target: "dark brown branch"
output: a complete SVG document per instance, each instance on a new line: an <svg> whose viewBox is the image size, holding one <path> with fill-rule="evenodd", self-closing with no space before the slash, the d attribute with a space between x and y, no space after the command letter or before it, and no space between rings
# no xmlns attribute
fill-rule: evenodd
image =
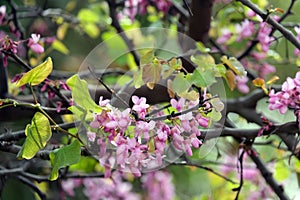
<svg viewBox="0 0 300 200"><path fill-rule="evenodd" d="M267 168L260 158L256 155L252 153L251 153L249 154L248 154L254 163L255 163L261 174L264 178L267 183L281 200L287 200L290 198L285 194L283 186L279 185L276 181L272 175L272 174ZM256 150L252 148L252 152L254 152Z"/></svg>
<svg viewBox="0 0 300 200"><path fill-rule="evenodd" d="M249 156L256 165L258 169L259 169L261 174L264 178L267 183L277 195L280 199L284 200L288 200L289 199L285 193L283 187L279 185L273 177L271 172L269 171L265 165L261 160L256 152L256 151L250 144L245 147L247 151L246 151ZM228 118L227 121L227 125L233 127L231 128L235 128L235 126ZM235 140L240 143L243 141L245 141L244 139L240 138L234 137ZM245 140L247 141L249 141L250 140Z"/></svg>
<svg viewBox="0 0 300 200"><path fill-rule="evenodd" d="M22 176L18 175L20 176L16 176L16 178L32 189L33 191L37 193L41 200L46 200L46 196L45 193L42 192L36 185L26 178Z"/></svg>
<svg viewBox="0 0 300 200"><path fill-rule="evenodd" d="M201 164L194 163L190 161L187 161L183 162L175 162L170 164L175 165L191 166L206 170L207 171L212 172L210 173L214 174L219 177L225 180L234 184L236 184L236 182L219 173L215 171L211 168L205 166L199 165Z"/></svg>
<svg viewBox="0 0 300 200"><path fill-rule="evenodd" d="M239 195L242 189L244 183L243 172L244 174L243 169L243 163L245 151L242 151L241 155L239 157L240 173L240 183L238 187L233 189L233 191L237 191L237 193L235 199L236 200L238 200Z"/></svg>
<svg viewBox="0 0 300 200"><path fill-rule="evenodd" d="M117 5L115 0L107 0L107 2L109 6L109 13L112 20L112 21L111 25L115 28L122 38L126 44L128 48L128 49L133 56L134 57L134 61L139 68L140 60L139 56L135 50L132 40L130 40L124 32L124 31L119 22L117 18L117 13L116 11Z"/></svg>
<svg viewBox="0 0 300 200"><path fill-rule="evenodd" d="M18 154L18 153L21 149L21 147L17 145L15 145L11 143L3 141L0 141L0 151L12 153L14 154ZM38 152L35 156L35 157L40 158L44 160L49 160L49 157L50 151L44 150L42 150Z"/></svg>

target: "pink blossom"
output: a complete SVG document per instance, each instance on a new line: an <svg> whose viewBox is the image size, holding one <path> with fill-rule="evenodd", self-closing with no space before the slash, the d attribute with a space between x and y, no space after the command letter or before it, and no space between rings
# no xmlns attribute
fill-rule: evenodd
<svg viewBox="0 0 300 200"><path fill-rule="evenodd" d="M257 15L254 11L250 9L250 10L247 11L246 15L249 17L255 17Z"/></svg>
<svg viewBox="0 0 300 200"><path fill-rule="evenodd" d="M200 126L201 126L205 128L209 126L209 119L205 117L203 117L200 113L196 115L196 119Z"/></svg>
<svg viewBox="0 0 300 200"><path fill-rule="evenodd" d="M156 171L148 173L146 175L142 177L143 188L146 190L148 199L159 199L170 200L174 199L175 195L175 189L173 184L171 175L167 172L163 171Z"/></svg>
<svg viewBox="0 0 300 200"><path fill-rule="evenodd" d="M155 122L155 121L146 122L144 121L138 121L137 123L136 121L135 133L135 137L137 137L143 135L145 140L148 141L149 139L149 132L154 129L156 123Z"/></svg>
<svg viewBox="0 0 300 200"><path fill-rule="evenodd" d="M46 37L44 38L44 42L47 44L52 44L56 39L56 37L54 36L52 37Z"/></svg>
<svg viewBox="0 0 300 200"><path fill-rule="evenodd" d="M56 102L57 106L57 112L59 113L61 111L63 103L60 101L58 101Z"/></svg>
<svg viewBox="0 0 300 200"><path fill-rule="evenodd" d="M170 102L173 108L177 109L178 112L179 110L179 112L183 110L185 102L185 99L184 98L180 98L178 101L174 99L171 99Z"/></svg>
<svg viewBox="0 0 300 200"><path fill-rule="evenodd" d="M109 99L103 100L103 96L100 96L99 101L99 105L100 107L104 107L108 105L110 102L110 100Z"/></svg>
<svg viewBox="0 0 300 200"><path fill-rule="evenodd" d="M74 189L78 187L82 184L82 179L76 178L75 179L71 179L63 180L61 185L63 190L68 194L66 195L73 196L75 195Z"/></svg>
<svg viewBox="0 0 300 200"><path fill-rule="evenodd" d="M282 91L287 92L291 91L292 90L296 87L295 83L293 79L289 77L288 76L286 80L282 85Z"/></svg>
<svg viewBox="0 0 300 200"><path fill-rule="evenodd" d="M224 44L232 37L232 33L229 29L225 28L224 27L221 31L221 33L222 33L220 37L217 38L216 42L219 44Z"/></svg>
<svg viewBox="0 0 300 200"><path fill-rule="evenodd" d="M170 0L154 0L154 2L156 5L156 6L158 9L159 10L165 13L167 13L172 4Z"/></svg>
<svg viewBox="0 0 300 200"><path fill-rule="evenodd" d="M242 76L244 77L238 76L236 76L237 86L237 88L240 92L245 94L249 92L249 90L250 90L248 85L247 84L248 80L247 76Z"/></svg>
<svg viewBox="0 0 300 200"><path fill-rule="evenodd" d="M279 110L281 114L285 113L289 107L296 109L299 109L299 105L300 99L299 92L298 92L300 88L298 82L299 84L299 75L297 72L295 80L289 77L288 77L286 81L284 82L282 86L282 90L276 93L272 89L269 95L270 99L269 100L269 109L273 110L277 109Z"/></svg>
<svg viewBox="0 0 300 200"><path fill-rule="evenodd" d="M267 52L269 49L269 47L271 43L274 39L274 38L269 36L270 32L271 34L272 28L266 23L264 22L260 24L260 28L259 29L257 38L261 46L261 50L264 52Z"/></svg>
<svg viewBox="0 0 300 200"><path fill-rule="evenodd" d="M6 14L6 7L7 6L4 5L0 6L0 24L1 26L3 22Z"/></svg>
<svg viewBox="0 0 300 200"><path fill-rule="evenodd" d="M138 5L139 1L137 0L126 0L125 3L125 7L124 14L127 15L128 15L128 17L132 20L130 21L134 21L135 16L138 12Z"/></svg>
<svg viewBox="0 0 300 200"><path fill-rule="evenodd" d="M236 28L236 32L238 35L237 40L238 42L245 38L247 38L251 36L255 33L255 28L254 23L250 21L247 19L245 19L241 24L240 26L240 24L236 25L235 30Z"/></svg>
<svg viewBox="0 0 300 200"><path fill-rule="evenodd" d="M89 141L94 142L96 138L96 134L97 133L93 132L88 131L87 133L87 137Z"/></svg>
<svg viewBox="0 0 300 200"><path fill-rule="evenodd" d="M143 97L140 98L136 96L132 96L132 102L134 103L134 107L133 105L132 110L136 111L138 114L140 118L144 119L147 113L147 108L149 108L149 104L146 104L146 99L147 98Z"/></svg>
<svg viewBox="0 0 300 200"><path fill-rule="evenodd" d="M255 51L251 53L251 55L254 59L258 60L262 60L266 58L267 56L268 55L264 52L259 52Z"/></svg>
<svg viewBox="0 0 300 200"><path fill-rule="evenodd" d="M28 48L29 46L31 50L36 53L39 54L44 52L44 48L38 43L40 39L40 35L38 34L31 34L31 38L29 38L28 42L27 46L28 44Z"/></svg>
<svg viewBox="0 0 300 200"><path fill-rule="evenodd" d="M9 36L5 36L4 38L0 38L1 46L2 50L7 51L9 51L15 54L17 54L17 53L19 42L16 42L12 40ZM5 67L7 66L7 62L8 56L7 54L4 54L3 59L3 66ZM0 33L2 33L1 31ZM2 34L1 35L2 37Z"/></svg>
<svg viewBox="0 0 300 200"><path fill-rule="evenodd" d="M110 178L86 178L82 179L82 181L84 189L84 194L88 199L93 200L99 200L103 199L116 200L122 199L127 200L136 200L140 199L138 195L137 194L132 192L132 185L128 182L123 181L122 176L119 171L115 171L112 175L112 177Z"/></svg>
<svg viewBox="0 0 300 200"><path fill-rule="evenodd" d="M101 158L105 155L106 151L107 144L104 138L100 136L97 140L97 144L99 147L99 158Z"/></svg>

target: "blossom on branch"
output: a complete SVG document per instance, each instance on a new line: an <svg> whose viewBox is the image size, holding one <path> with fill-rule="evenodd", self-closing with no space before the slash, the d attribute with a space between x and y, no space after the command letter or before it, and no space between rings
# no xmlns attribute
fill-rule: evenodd
<svg viewBox="0 0 300 200"><path fill-rule="evenodd" d="M269 109L272 110L279 110L280 113L283 114L287 112L288 108L293 109L299 123L300 117L299 119L300 99L300 94L299 96L300 90L300 72L297 72L295 78L292 78L288 77L284 83L283 83L281 91L275 93L274 89L271 90L269 94Z"/></svg>
<svg viewBox="0 0 300 200"><path fill-rule="evenodd" d="M31 34L31 38L29 38L27 45L34 53L40 54L44 52L44 47L43 47L38 43L40 39L40 35L38 34Z"/></svg>

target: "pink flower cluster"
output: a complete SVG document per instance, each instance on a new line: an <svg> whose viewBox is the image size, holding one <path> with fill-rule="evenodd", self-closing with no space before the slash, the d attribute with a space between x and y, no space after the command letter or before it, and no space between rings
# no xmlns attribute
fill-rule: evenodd
<svg viewBox="0 0 300 200"><path fill-rule="evenodd" d="M143 186L143 188L145 188L147 192L147 199L159 199L170 200L174 199L175 195L175 190L174 186L172 182L172 177L168 172L164 171L154 171L144 175L142 178Z"/></svg>
<svg viewBox="0 0 300 200"><path fill-rule="evenodd" d="M288 77L286 81L282 84L282 88L281 91L275 93L274 89L271 90L269 94L269 109L272 110L279 110L280 113L283 114L288 110L288 108L294 109L297 116L299 119L300 99L300 72L297 72L297 73L294 79Z"/></svg>
<svg viewBox="0 0 300 200"><path fill-rule="evenodd" d="M146 0L126 0L125 3L125 7L123 11L123 15L127 16L132 20L130 21L134 21L135 16L138 14L143 15L147 13L147 6L150 5L150 1ZM151 2L155 5L158 10L163 12L166 13L167 13L172 4L173 3L169 0L152 0Z"/></svg>
<svg viewBox="0 0 300 200"><path fill-rule="evenodd" d="M17 41L13 41L8 35L4 36L3 37L1 33L0 35L0 51L6 51L14 53L12 54L17 54L20 46L20 48L21 48L20 44L26 42L26 40ZM27 42L28 40L27 46L35 53L40 54L44 52L44 48L38 43L40 39L40 35L38 34L31 34L31 38L28 39ZM6 66L7 66L7 62L8 56L6 53L3 58L3 65ZM1 17L0 18L1 21ZM1 6L0 8L1 9ZM1 10L0 11L1 13ZM0 15L1 16L1 14Z"/></svg>
<svg viewBox="0 0 300 200"><path fill-rule="evenodd" d="M217 38L216 42L222 46L222 48L228 50L228 41L232 41L233 36L235 36L235 41L238 42L249 40L249 39L256 40L259 42L256 49L249 54L255 61L250 60L246 59L241 60L245 68L252 69L257 72L258 76L264 79L268 75L276 71L275 67L266 62L265 60L268 56L269 51L271 43L274 41L274 37L271 37L270 34L272 30L271 26L264 22L262 20L256 13L251 10L247 12L248 19L246 19L239 24L236 25L234 30L230 30L226 28L221 29L221 35ZM245 93L249 93L249 88L247 84L248 81L246 77L236 77L238 87L237 88L240 92ZM254 23L256 19L261 20L259 27ZM300 29L295 28L297 34L300 40ZM299 52L296 48L295 53L296 55L300 54L300 50ZM251 41L246 43L247 46L251 45ZM280 19L276 16L272 16L276 20Z"/></svg>
<svg viewBox="0 0 300 200"><path fill-rule="evenodd" d="M166 171L155 171L144 174L141 178L142 186L145 192L141 195L132 191L133 185L126 179L128 179L125 174L122 174L118 171L113 171L111 178L80 178L63 180L61 184L64 196L66 195L72 197L76 197L75 190L77 188L83 188L83 194L90 200L99 200L104 199L117 200L121 199L126 200L138 200L146 198L147 199L160 199L169 200L174 199L175 193L174 186L172 182L172 175Z"/></svg>
<svg viewBox="0 0 300 200"><path fill-rule="evenodd" d="M132 184L129 183L122 180L122 175L116 171L113 173L112 177L107 179L105 178L93 178L73 179L69 179L62 182L62 188L65 193L69 196L74 197L75 195L74 189L83 186L83 192L86 197L90 200L99 200L104 199L117 200L121 199L128 200L136 200L141 199L139 195L131 191L132 189Z"/></svg>
<svg viewBox="0 0 300 200"><path fill-rule="evenodd" d="M87 137L90 142L95 143L99 146L99 160L101 165L105 167L106 178L110 176L111 170L114 167L121 171L128 172L140 177L142 169L153 169L161 166L164 155L164 151L169 141L180 151L185 151L188 155L192 156L192 147L199 148L202 143L198 138L201 134L198 127L209 127L210 119L196 109L188 113L180 115L169 120L163 121L154 119L165 114L163 111L157 112L153 118L145 118L149 109L155 109L147 104L144 97L140 98L134 95L131 100L134 104L131 110L128 108L123 111L118 110L110 105L108 100L100 99L99 105L103 107L102 112L95 114L94 120L90 123L91 131L87 132ZM171 104L173 108L180 112L186 109L192 108L198 105L199 101L187 102L182 98L178 100L172 99ZM138 117L138 120L130 114L134 111ZM208 102L207 107L211 106ZM192 116L194 111L195 117Z"/></svg>

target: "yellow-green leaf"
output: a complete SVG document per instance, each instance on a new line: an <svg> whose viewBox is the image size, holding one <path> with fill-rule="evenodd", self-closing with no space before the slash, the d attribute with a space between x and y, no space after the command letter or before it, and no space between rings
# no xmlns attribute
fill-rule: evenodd
<svg viewBox="0 0 300 200"><path fill-rule="evenodd" d="M76 163L79 162L81 155L81 150L80 148L81 146L78 140L74 140L71 144L58 149L53 150L50 154L49 156L50 158L52 168L52 172L49 178L49 180L56 180L58 177L58 171L59 169Z"/></svg>
<svg viewBox="0 0 300 200"><path fill-rule="evenodd" d="M99 36L100 32L100 30L96 24L92 23L86 23L81 25L83 29L88 36L92 38L97 38Z"/></svg>
<svg viewBox="0 0 300 200"><path fill-rule="evenodd" d="M151 49L149 50L148 50L144 53L142 55L140 59L140 66L142 66L146 64L152 63L152 62L154 58L154 51L155 50Z"/></svg>
<svg viewBox="0 0 300 200"><path fill-rule="evenodd" d="M236 58L232 57L231 56L228 60L227 56L222 56L220 60L225 64L237 75L241 76L245 76L247 73L244 67L243 66Z"/></svg>
<svg viewBox="0 0 300 200"><path fill-rule="evenodd" d="M48 56L47 60L36 67L25 73L22 77L16 84L17 87L20 87L26 84L28 84L33 85L31 86L37 85L44 81L52 71L53 67L52 59L49 57Z"/></svg>
<svg viewBox="0 0 300 200"><path fill-rule="evenodd" d="M96 23L100 21L99 17L97 13L89 9L88 9L85 8L80 10L77 16L79 20L83 23Z"/></svg>
<svg viewBox="0 0 300 200"><path fill-rule="evenodd" d="M232 70L227 70L226 73L226 81L230 89L233 90L236 88L236 80L235 75Z"/></svg>
<svg viewBox="0 0 300 200"><path fill-rule="evenodd" d="M71 88L72 92L72 97L75 103L82 108L89 111L99 112L102 110L101 109L95 102L91 97L88 89L88 85L86 81L79 78L80 77L76 74L71 77L66 81L67 85Z"/></svg>
<svg viewBox="0 0 300 200"><path fill-rule="evenodd" d="M287 165L283 160L279 160L281 161L276 162L275 167L274 178L279 181L283 181L288 178L290 174L290 170Z"/></svg>
<svg viewBox="0 0 300 200"><path fill-rule="evenodd" d="M52 44L53 49L54 49L64 54L68 54L69 52L68 48L60 41L59 40L55 40Z"/></svg>
<svg viewBox="0 0 300 200"><path fill-rule="evenodd" d="M187 92L188 90L191 86L191 85L187 79L186 81L185 75L181 72L182 73L178 73L175 77L172 83L171 82L171 86L170 90L171 89L173 93L180 94Z"/></svg>
<svg viewBox="0 0 300 200"><path fill-rule="evenodd" d="M47 142L51 137L52 133L50 125L48 118L43 115L42 113L38 112L34 115L34 116L30 124L27 125L25 131L26 138L24 143L22 147L17 156L20 159L29 159L33 158L38 151L42 149L46 146Z"/></svg>
<svg viewBox="0 0 300 200"><path fill-rule="evenodd" d="M161 63L155 58L153 61L153 62L146 64L142 66L142 78L144 82L145 83L146 83L149 89L153 89L156 83L157 84L160 80L160 76L162 69Z"/></svg>

